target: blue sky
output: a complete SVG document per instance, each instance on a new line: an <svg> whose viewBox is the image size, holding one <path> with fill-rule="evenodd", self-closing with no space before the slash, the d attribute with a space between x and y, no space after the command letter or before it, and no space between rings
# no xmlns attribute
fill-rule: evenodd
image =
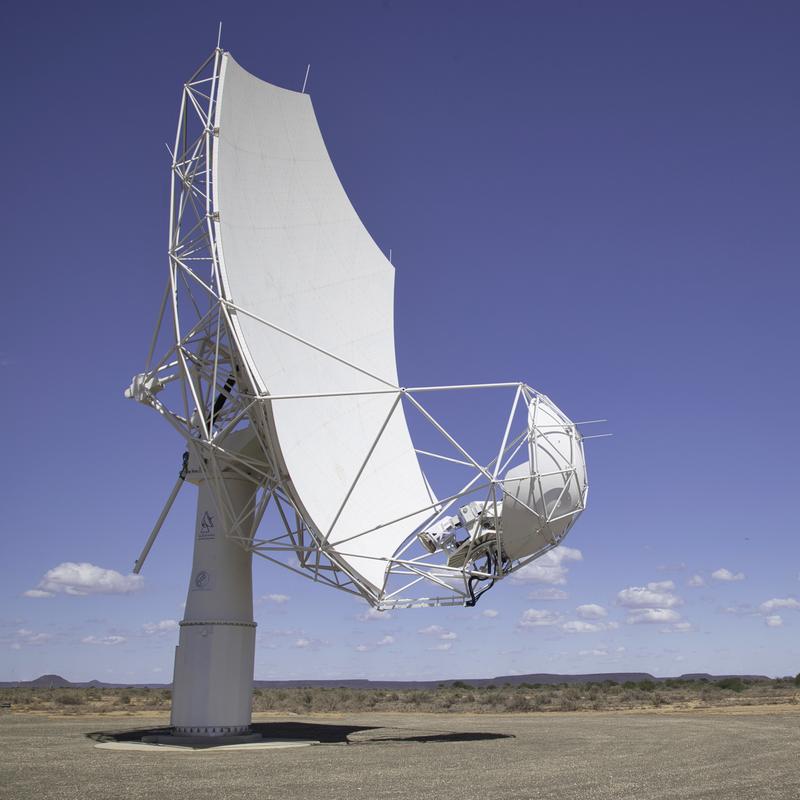
<svg viewBox="0 0 800 800"><path fill-rule="evenodd" d="M310 61L309 90L338 173L370 232L397 266L397 344L401 379L408 385L522 379L547 393L574 419L608 418L615 437L589 442L590 505L561 552L521 581L506 580L472 609L425 609L375 616L363 604L256 562L257 678L348 677L438 678L531 672L650 671L660 675L700 671L793 674L800 670L800 548L794 502L797 493L798 185L800 13L793 3L459 3L225 3L223 44L245 68L276 84L299 89ZM169 680L190 563L194 497L183 492L137 585L127 575L179 469L181 442L156 415L123 399L122 390L142 366L166 271L168 153L182 83L215 44L219 3L28 5L8 14L3 55L7 75L3 209L6 306L2 319L3 557L0 563L0 679L28 679L49 670L73 679ZM66 579L83 582L89 593L33 597L48 571L68 562L96 565ZM465 324L461 309L484 307Z"/></svg>

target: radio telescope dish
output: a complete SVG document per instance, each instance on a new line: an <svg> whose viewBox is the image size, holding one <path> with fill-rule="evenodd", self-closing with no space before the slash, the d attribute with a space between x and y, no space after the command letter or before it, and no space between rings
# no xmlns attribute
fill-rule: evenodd
<svg viewBox="0 0 800 800"><path fill-rule="evenodd" d="M394 268L367 233L334 171L308 95L270 85L247 72L218 48L184 86L173 156L168 282L145 370L135 377L126 395L156 409L188 442L179 480L135 567L138 572L184 479L200 486L192 577L176 662L173 726L182 734L239 735L248 728L254 642L250 558L252 552L324 584L359 595L379 609L420 605L472 605L493 584L560 543L586 505L587 479L581 432L549 398L522 382L403 388L398 379L394 341ZM497 440L483 456L430 405L433 398L457 406L469 392L498 397Z"/></svg>

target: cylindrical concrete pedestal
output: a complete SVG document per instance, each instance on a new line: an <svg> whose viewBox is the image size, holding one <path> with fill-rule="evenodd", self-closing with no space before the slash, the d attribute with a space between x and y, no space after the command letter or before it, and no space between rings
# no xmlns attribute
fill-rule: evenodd
<svg viewBox="0 0 800 800"><path fill-rule="evenodd" d="M199 486L193 564L184 618L180 625L180 635L175 657L171 723L175 735L210 737L240 735L247 732L250 726L256 625L253 618L251 553L224 535L238 514L245 518L240 530L248 530L256 487L255 483L235 477L218 478L220 488L224 486L230 505L224 504L227 513L221 513L207 481L200 481Z"/></svg>

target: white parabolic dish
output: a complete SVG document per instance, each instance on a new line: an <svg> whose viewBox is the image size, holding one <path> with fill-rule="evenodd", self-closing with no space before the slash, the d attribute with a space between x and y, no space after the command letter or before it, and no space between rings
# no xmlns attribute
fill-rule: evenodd
<svg viewBox="0 0 800 800"><path fill-rule="evenodd" d="M581 432L547 397L522 382L400 388L394 342L394 269L364 227L338 179L321 134L309 96L269 84L244 71L227 52L217 49L185 85L173 158L168 284L144 373L137 375L126 394L158 410L188 442L181 477L208 488L224 521L225 536L250 551L328 585L360 595L377 607L474 603L488 587L560 543L585 507L588 489ZM473 431L455 430L429 410L430 393L443 392L463 404L463 391L498 392L508 399L494 431L504 431L497 444L482 442L480 455L464 443ZM252 482L252 500L242 509L225 494L226 478ZM423 426L424 449L412 442L406 412ZM138 571L178 490L177 484L136 566ZM163 335L170 344L158 362L152 358ZM427 477L443 490L438 500ZM172 313L173 331L161 324Z"/></svg>

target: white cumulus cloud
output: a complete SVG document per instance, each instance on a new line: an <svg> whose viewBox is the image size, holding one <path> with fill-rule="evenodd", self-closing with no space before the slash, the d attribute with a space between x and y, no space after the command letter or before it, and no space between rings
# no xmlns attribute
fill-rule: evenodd
<svg viewBox="0 0 800 800"><path fill-rule="evenodd" d="M577 607L576 611L577 615L583 619L593 620L605 618L607 616L607 612L605 608L597 604L585 604Z"/></svg>
<svg viewBox="0 0 800 800"><path fill-rule="evenodd" d="M519 625L523 627L544 627L558 625L562 620L561 615L551 611L530 608L524 611L521 619Z"/></svg>
<svg viewBox="0 0 800 800"><path fill-rule="evenodd" d="M582 552L578 549L565 546L558 546L512 574L512 580L519 582L536 582L554 585L565 585L568 571L567 563L583 560Z"/></svg>
<svg viewBox="0 0 800 800"><path fill-rule="evenodd" d="M373 607L369 607L363 612L358 614L356 618L361 622L384 621L391 619L391 613L384 611L380 611Z"/></svg>
<svg viewBox="0 0 800 800"><path fill-rule="evenodd" d="M669 590L675 587L670 580L662 582L652 582L644 586L634 586L621 590L617 596L619 605L630 608L671 608L682 603L679 597Z"/></svg>
<svg viewBox="0 0 800 800"><path fill-rule="evenodd" d="M745 576L743 572L734 573L723 567L712 572L711 576L714 580L726 582L740 581L745 579Z"/></svg>
<svg viewBox="0 0 800 800"><path fill-rule="evenodd" d="M112 569L108 569L89 563L65 562L49 570L43 577L35 589L28 590L25 595L29 597L45 597L60 593L80 596L92 594L125 594L139 590L143 585L143 578L139 575L130 574L124 575Z"/></svg>
<svg viewBox="0 0 800 800"><path fill-rule="evenodd" d="M765 618L765 624L769 627L781 627L783 624L783 620L781 616L776 614L777 615L770 615Z"/></svg>
<svg viewBox="0 0 800 800"><path fill-rule="evenodd" d="M658 624L678 622L681 616L674 610L667 608L636 608L631 610L627 619L628 624Z"/></svg>
<svg viewBox="0 0 800 800"><path fill-rule="evenodd" d="M794 598L774 598L764 602L759 606L759 610L763 613L768 613L776 610L777 609L791 609L795 610L800 609L800 602Z"/></svg>

